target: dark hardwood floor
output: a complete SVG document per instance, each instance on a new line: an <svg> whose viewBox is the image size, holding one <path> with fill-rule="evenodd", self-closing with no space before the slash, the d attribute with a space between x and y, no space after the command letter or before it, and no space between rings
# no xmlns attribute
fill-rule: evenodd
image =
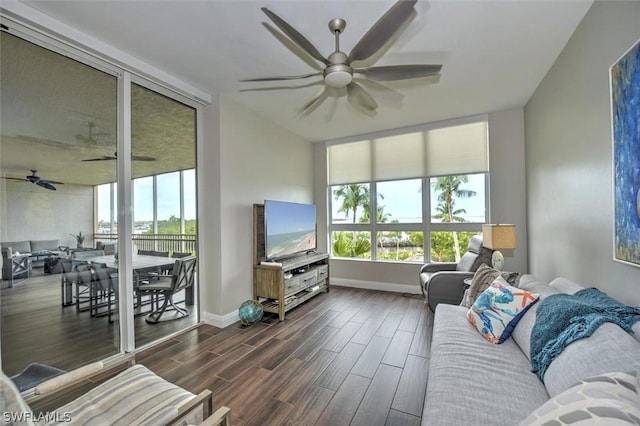
<svg viewBox="0 0 640 426"><path fill-rule="evenodd" d="M145 365L166 379L194 393L209 389L214 393L214 408L225 405L231 408L231 424L236 425L420 425L428 371L432 324L432 315L422 299L394 293L334 287L330 293L319 295L289 312L284 323L273 317L251 326L243 326L239 323L224 329L203 325L136 355L136 362Z"/></svg>
<svg viewBox="0 0 640 426"><path fill-rule="evenodd" d="M70 370L117 353L119 344L118 322L110 323L106 317L91 317L88 311L78 312L74 306L61 307L60 274L43 275L42 268L34 268L33 275L28 279L16 284L11 288L1 288L0 293L0 324L2 352L2 370L9 376L19 373L31 362L38 362L66 370ZM147 324L144 314L135 317L136 346L141 346L152 342L193 325L197 322L195 314L180 320L156 324Z"/></svg>

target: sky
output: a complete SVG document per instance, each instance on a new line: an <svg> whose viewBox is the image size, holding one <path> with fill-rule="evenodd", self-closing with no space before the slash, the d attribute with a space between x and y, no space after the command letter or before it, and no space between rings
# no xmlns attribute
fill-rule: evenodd
<svg viewBox="0 0 640 426"><path fill-rule="evenodd" d="M400 181L384 182L377 184L378 192L385 197L377 203L384 205L384 212L391 215L389 220L396 219L401 223L422 223L421 214L422 209L421 200L421 179ZM461 215L469 222L485 223L485 214L484 195L485 191L484 174L469 175L469 181L460 188L471 190L477 193L476 197L456 199L455 204L456 209L465 209L466 213ZM332 207L334 223L346 222L344 213L337 213L341 203L332 198ZM431 186L431 215L435 214L435 208L437 204L437 195ZM361 208L358 212L358 218L363 214ZM352 216L349 216L348 222L352 222Z"/></svg>
<svg viewBox="0 0 640 426"><path fill-rule="evenodd" d="M180 217L179 188L179 172L166 173L168 174L157 175L157 189L158 197L157 202L158 220L166 220L172 215ZM134 179L134 221L153 221L153 181L151 177ZM185 220L196 219L195 175L195 169L184 171ZM109 193L109 184L98 186L98 219L102 221L109 221L110 216Z"/></svg>
<svg viewBox="0 0 640 426"><path fill-rule="evenodd" d="M421 202L420 179L386 182L378 183L378 191L385 197L378 202L385 206L384 211L390 214L392 219L396 219L401 223L421 223ZM172 215L179 217L179 199L178 172L158 175L157 181L158 189L158 220L166 220ZM462 215L469 222L486 223L484 199L485 186L483 174L469 175L469 182L462 187L476 192L477 196L470 198L461 198L456 200L456 208L465 209L466 213ZM151 178L134 179L134 221L153 221L152 182ZM195 174L193 169L184 171L185 219L196 219L195 182ZM103 185L98 189L99 207L99 220L109 221L110 205L101 201L108 200L108 185ZM344 222L345 213L337 213L340 203L332 199L332 203L334 223ZM431 199L432 215L437 204L437 195L431 187ZM359 218L362 214L361 208L358 213Z"/></svg>

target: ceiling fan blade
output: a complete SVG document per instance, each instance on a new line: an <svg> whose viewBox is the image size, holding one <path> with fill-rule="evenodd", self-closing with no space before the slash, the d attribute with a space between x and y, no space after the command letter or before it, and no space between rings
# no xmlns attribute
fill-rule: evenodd
<svg viewBox="0 0 640 426"><path fill-rule="evenodd" d="M379 81L390 81L410 79L436 75L440 72L442 65L424 65L406 65L384 66L371 67L371 68L359 70L354 70L355 73L361 74L370 80Z"/></svg>
<svg viewBox="0 0 640 426"><path fill-rule="evenodd" d="M327 98L329 94L326 86L323 86L315 95L300 108L300 114L306 115L311 113Z"/></svg>
<svg viewBox="0 0 640 426"><path fill-rule="evenodd" d="M323 79L315 82L305 84L289 86L283 86L263 87L243 89L238 90L241 92L254 91L260 91L283 90L287 90L296 89L314 86L323 84L324 83Z"/></svg>
<svg viewBox="0 0 640 426"><path fill-rule="evenodd" d="M308 54L317 60L327 65L330 63L307 39L288 23L265 7L260 8L276 25L281 30Z"/></svg>
<svg viewBox="0 0 640 426"><path fill-rule="evenodd" d="M135 161L156 161L156 158L148 156L144 156L132 155L132 160Z"/></svg>
<svg viewBox="0 0 640 426"><path fill-rule="evenodd" d="M277 81L292 80L303 79L316 76L322 75L322 72L317 72L315 73L306 74L294 76L291 76L265 77L261 78L238 80L241 82L256 82Z"/></svg>
<svg viewBox="0 0 640 426"><path fill-rule="evenodd" d="M114 156L103 156L101 157L81 160L81 161L86 162L100 161L115 160L118 158Z"/></svg>
<svg viewBox="0 0 640 426"><path fill-rule="evenodd" d="M347 100L352 104L357 107L361 107L370 112L374 112L378 107L377 102L358 84L352 81L347 87Z"/></svg>
<svg viewBox="0 0 640 426"><path fill-rule="evenodd" d="M56 191L56 189L53 185L46 181L40 180L36 182L35 183L35 184L46 189Z"/></svg>
<svg viewBox="0 0 640 426"><path fill-rule="evenodd" d="M355 77L354 78L355 81L368 90L373 91L374 95L380 95L379 99L383 98L384 100L388 101L388 103L400 106L405 96L401 93L385 85L375 81L363 78Z"/></svg>
<svg viewBox="0 0 640 426"><path fill-rule="evenodd" d="M85 162L102 161L117 160L117 155L113 155L115 156L104 156L96 158L80 160ZM144 156L132 155L131 157L133 161L156 161L156 158L148 156Z"/></svg>
<svg viewBox="0 0 640 426"><path fill-rule="evenodd" d="M281 32L268 23L263 21L263 26L286 47L290 51L315 70L322 71L323 68L316 62L315 58L312 57L297 44Z"/></svg>
<svg viewBox="0 0 640 426"><path fill-rule="evenodd" d="M19 181L30 181L27 179L21 178L7 177L3 177L3 179Z"/></svg>
<svg viewBox="0 0 640 426"><path fill-rule="evenodd" d="M366 60L377 52L393 35L411 15L415 4L418 0L400 0L389 9L369 30L358 42L351 51L348 58L348 62L359 61Z"/></svg>
<svg viewBox="0 0 640 426"><path fill-rule="evenodd" d="M44 179L42 179L38 182L42 182L50 184L54 184L58 185L65 184L62 182L56 181Z"/></svg>

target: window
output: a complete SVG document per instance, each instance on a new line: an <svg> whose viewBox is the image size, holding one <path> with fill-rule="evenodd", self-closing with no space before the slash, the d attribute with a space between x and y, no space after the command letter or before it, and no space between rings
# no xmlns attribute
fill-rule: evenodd
<svg viewBox="0 0 640 426"><path fill-rule="evenodd" d="M487 163L487 119L483 117L437 126L425 126L424 130L404 134L328 146L329 176L329 200L331 211L330 231L333 257L366 259L397 262L456 261L464 251L471 236L481 231L481 224L487 221L487 206L486 191L488 167Z"/></svg>

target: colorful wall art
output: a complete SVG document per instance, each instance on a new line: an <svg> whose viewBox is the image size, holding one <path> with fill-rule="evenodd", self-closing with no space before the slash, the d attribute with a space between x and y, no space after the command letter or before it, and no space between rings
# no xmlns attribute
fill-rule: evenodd
<svg viewBox="0 0 640 426"><path fill-rule="evenodd" d="M623 262L636 266L640 266L640 40L610 68L613 150L614 210L614 259Z"/></svg>

